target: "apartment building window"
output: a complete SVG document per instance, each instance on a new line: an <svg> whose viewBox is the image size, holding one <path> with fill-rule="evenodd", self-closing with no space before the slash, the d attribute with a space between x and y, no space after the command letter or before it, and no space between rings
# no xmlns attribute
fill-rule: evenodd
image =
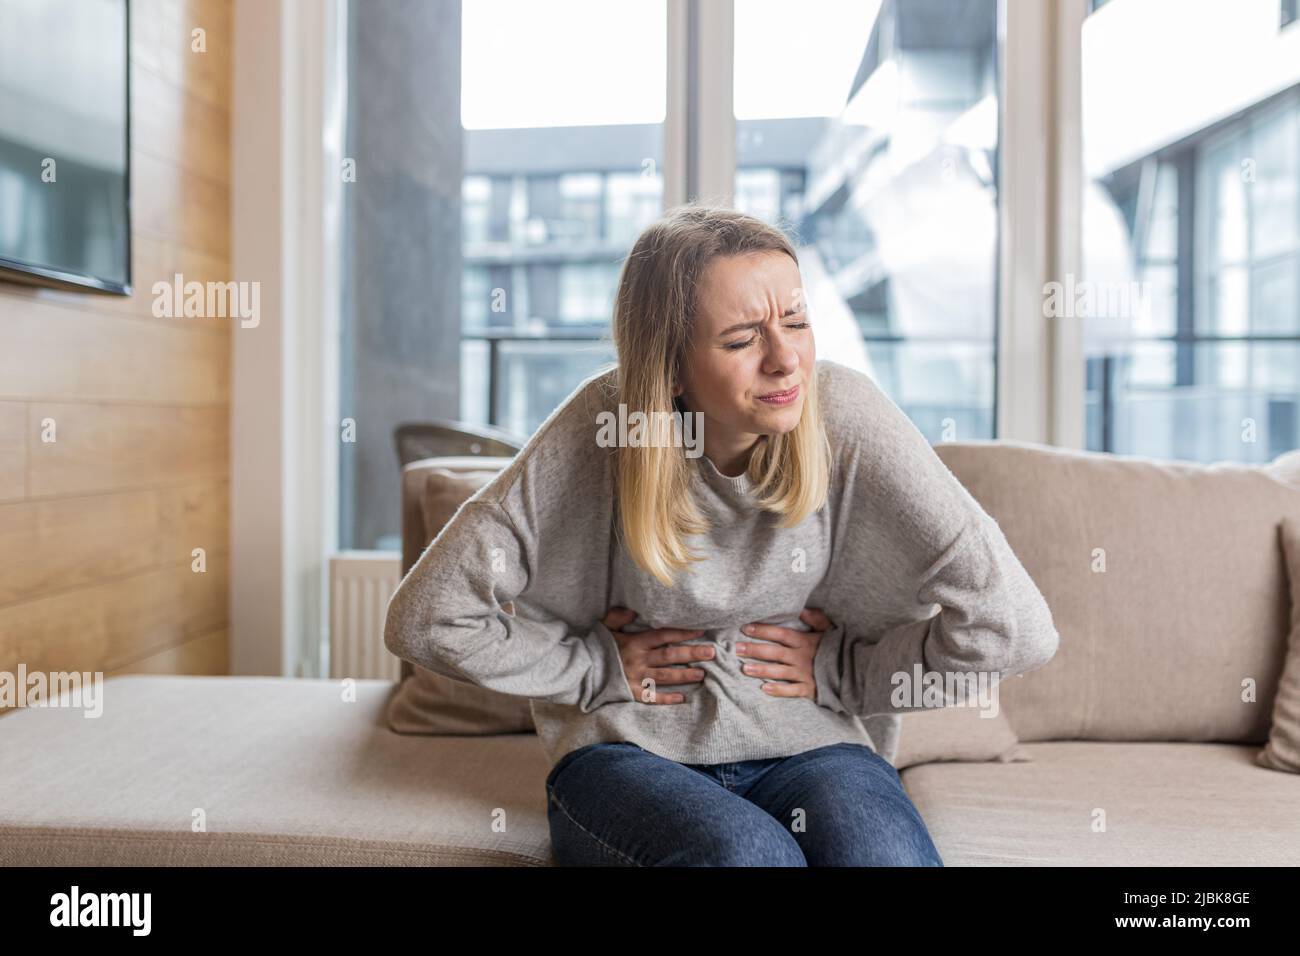
<svg viewBox="0 0 1300 956"><path fill-rule="evenodd" d="M492 180L481 176L465 176L462 182L462 233L466 242L486 244L491 238L492 196Z"/></svg>
<svg viewBox="0 0 1300 956"><path fill-rule="evenodd" d="M566 326L579 326L584 325L601 327L607 325L613 306L613 294L617 283L618 271L616 266L604 263L577 263L564 266L559 271L559 298L560 306L558 321Z"/></svg>
<svg viewBox="0 0 1300 956"><path fill-rule="evenodd" d="M491 292L492 286L489 276L489 270L480 266L467 266L462 271L461 318L464 329L487 331L491 325L493 298Z"/></svg>
<svg viewBox="0 0 1300 956"><path fill-rule="evenodd" d="M661 214L663 203L663 190L662 177L656 174L653 163L647 162L641 171L612 171L606 177L603 230L606 241L629 248L640 232Z"/></svg>
<svg viewBox="0 0 1300 956"><path fill-rule="evenodd" d="M564 227L554 236L572 241L597 241L601 239L604 220L604 176L595 173L570 174L560 177L561 219Z"/></svg>

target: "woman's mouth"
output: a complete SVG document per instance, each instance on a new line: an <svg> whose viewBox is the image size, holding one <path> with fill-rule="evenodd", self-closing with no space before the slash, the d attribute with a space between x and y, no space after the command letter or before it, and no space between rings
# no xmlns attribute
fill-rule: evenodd
<svg viewBox="0 0 1300 956"><path fill-rule="evenodd" d="M800 386L797 385L792 388L783 392L770 393L766 395L758 396L758 400L774 405L785 405L795 401L798 396Z"/></svg>

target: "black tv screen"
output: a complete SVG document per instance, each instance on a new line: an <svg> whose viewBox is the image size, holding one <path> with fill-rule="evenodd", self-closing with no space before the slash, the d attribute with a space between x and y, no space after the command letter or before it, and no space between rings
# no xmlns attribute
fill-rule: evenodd
<svg viewBox="0 0 1300 956"><path fill-rule="evenodd" d="M130 294L128 0L0 0L0 281L13 281Z"/></svg>

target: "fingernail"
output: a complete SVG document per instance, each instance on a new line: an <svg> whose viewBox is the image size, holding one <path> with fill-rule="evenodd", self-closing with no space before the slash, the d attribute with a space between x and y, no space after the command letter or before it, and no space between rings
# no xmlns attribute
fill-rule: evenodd
<svg viewBox="0 0 1300 956"><path fill-rule="evenodd" d="M747 624L747 625L742 626L741 631L747 634L752 634L752 625Z"/></svg>

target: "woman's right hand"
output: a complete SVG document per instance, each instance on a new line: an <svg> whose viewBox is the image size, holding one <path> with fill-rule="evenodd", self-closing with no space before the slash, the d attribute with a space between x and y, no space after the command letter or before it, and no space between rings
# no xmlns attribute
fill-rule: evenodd
<svg viewBox="0 0 1300 956"><path fill-rule="evenodd" d="M674 685L702 681L705 675L704 669L669 666L697 660L712 660L716 649L706 645L672 646L701 636L706 632L666 628L627 633L620 630L638 617L637 611L614 606L601 622L611 631L619 645L624 671L634 698L639 702L651 704L681 704L685 699L684 694L657 692L660 685Z"/></svg>

